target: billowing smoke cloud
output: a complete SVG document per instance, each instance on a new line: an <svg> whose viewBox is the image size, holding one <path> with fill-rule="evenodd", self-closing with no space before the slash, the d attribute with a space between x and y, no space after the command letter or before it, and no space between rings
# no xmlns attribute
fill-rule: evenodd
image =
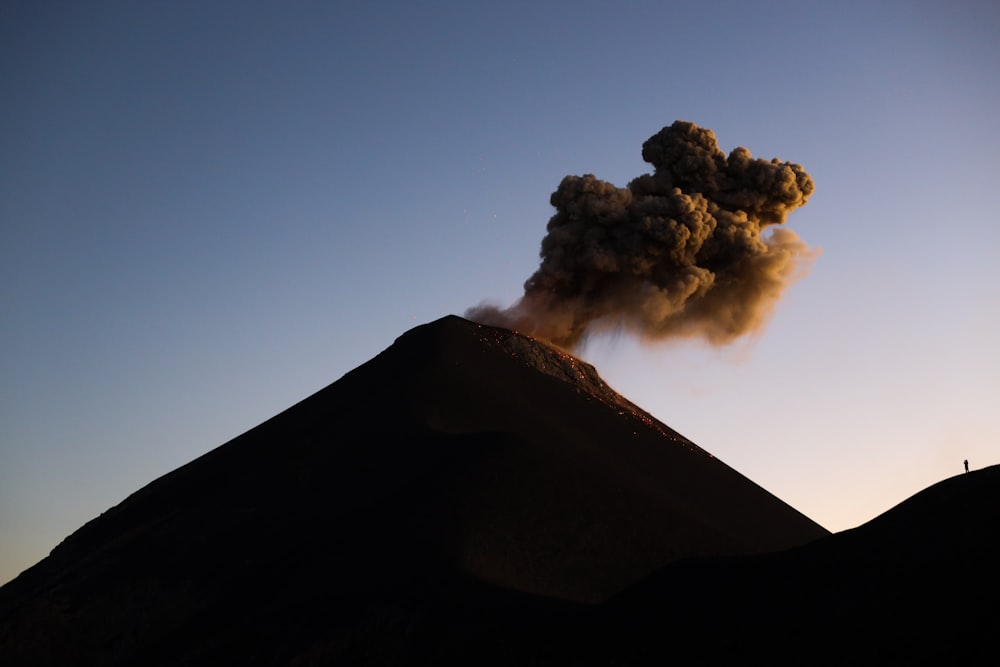
<svg viewBox="0 0 1000 667"><path fill-rule="evenodd" d="M541 266L525 283L523 297L506 309L484 304L468 310L465 316L478 322L515 329L572 350L590 333L620 329L651 341L681 336L700 337L721 345L759 328L767 321L779 296L816 254L792 231L780 226L791 211L805 204L815 187L811 177L796 163L754 158L746 148L738 147L727 156L719 149L713 131L678 120L643 143L642 158L653 165L655 172L637 177L624 189L590 175L565 177L550 198L555 210L541 244Z"/></svg>

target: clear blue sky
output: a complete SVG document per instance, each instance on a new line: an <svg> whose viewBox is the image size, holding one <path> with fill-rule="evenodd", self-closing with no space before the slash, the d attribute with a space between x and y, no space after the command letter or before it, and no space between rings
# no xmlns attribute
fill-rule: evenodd
<svg viewBox="0 0 1000 667"><path fill-rule="evenodd" d="M61 2L13 0L0 7L0 563L0 583L42 558L64 537L147 483L269 418L371 358L407 329L488 300L509 305L536 267L553 191L565 175L590 173L621 186L652 168L641 160L642 141L679 118L713 130L723 152L744 145L754 156L799 162L815 179L816 193L786 224L822 254L779 303L765 331L718 349L689 340L647 347L625 336L598 338L581 352L615 389L831 531L854 527L960 469L1000 463L1000 23L996 2L626 2L217 2Z"/></svg>

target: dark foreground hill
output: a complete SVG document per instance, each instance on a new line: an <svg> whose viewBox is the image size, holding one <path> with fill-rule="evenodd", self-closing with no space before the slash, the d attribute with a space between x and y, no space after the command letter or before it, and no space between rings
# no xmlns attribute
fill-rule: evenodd
<svg viewBox="0 0 1000 667"><path fill-rule="evenodd" d="M996 664L1000 616L1000 465L940 481L862 526L782 552L743 558L697 559L669 565L606 603L598 615L603 633L596 645L608 655L619 656L627 645L631 664L649 664L663 656L663 635L684 637L698 645L701 657L712 662L731 661L754 655L773 663L827 665L871 664L888 665Z"/></svg>
<svg viewBox="0 0 1000 667"><path fill-rule="evenodd" d="M552 610L511 620L482 622L473 630L453 620L446 647L434 660L454 664L473 662L494 664L573 665L577 666L695 664L844 665L997 665L997 639L1000 635L1000 465L936 483L865 525L783 551L753 556L687 559L668 565L600 605L581 610Z"/></svg>
<svg viewBox="0 0 1000 667"><path fill-rule="evenodd" d="M943 594L945 577L954 577L947 641L958 641L956 622L973 622L972 632L996 631L996 612L972 612L971 575L995 598L996 586L982 570L996 555L997 473L987 470L947 482L959 490L909 502L862 528L835 536L613 392L584 362L515 333L449 317L404 333L390 348L325 389L250 431L150 484L70 536L45 559L0 589L0 664L62 665L355 664L559 664L658 663L677 654L677 644L696 639L717 657L747 657L837 638L836 656L853 656L854 637L887 641L903 635L862 632L872 622L902 617L924 629L931 596ZM949 520L958 512L964 528Z"/></svg>

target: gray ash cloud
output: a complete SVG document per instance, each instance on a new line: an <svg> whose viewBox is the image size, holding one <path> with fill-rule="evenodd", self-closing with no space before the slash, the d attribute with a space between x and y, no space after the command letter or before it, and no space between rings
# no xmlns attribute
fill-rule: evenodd
<svg viewBox="0 0 1000 667"><path fill-rule="evenodd" d="M524 295L507 309L485 304L467 310L466 317L479 322L514 329L568 349L578 347L588 334L620 329L648 341L677 337L700 337L714 344L726 344L761 327L769 319L776 301L816 254L791 230L781 226L790 212L805 204L815 188L812 178L797 163L756 158L740 146L726 156L719 148L713 131L678 120L648 139L642 146L643 159L654 166L654 173L641 175L622 188L591 175L565 177L550 198L555 210L541 244L539 269L524 283Z"/></svg>

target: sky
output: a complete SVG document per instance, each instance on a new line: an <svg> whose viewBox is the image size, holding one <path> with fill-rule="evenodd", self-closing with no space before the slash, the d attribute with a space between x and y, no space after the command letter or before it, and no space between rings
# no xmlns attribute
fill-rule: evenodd
<svg viewBox="0 0 1000 667"><path fill-rule="evenodd" d="M642 159L643 142L679 119L712 130L724 154L743 146L755 157L801 164L816 189L784 222L813 253L760 327L722 345L689 336L642 342L626 330L589 336L578 351L615 390L832 532L856 527L941 479L1000 462L1000 159L1000 8L992 1L690 2L435 2L321 1L73 2L11 0L0 5L0 448L0 584L41 559L65 537L143 486L288 408L370 359L413 327L487 302L502 308L517 302L537 268L555 191L565 176L592 174L621 188L654 168Z"/></svg>

